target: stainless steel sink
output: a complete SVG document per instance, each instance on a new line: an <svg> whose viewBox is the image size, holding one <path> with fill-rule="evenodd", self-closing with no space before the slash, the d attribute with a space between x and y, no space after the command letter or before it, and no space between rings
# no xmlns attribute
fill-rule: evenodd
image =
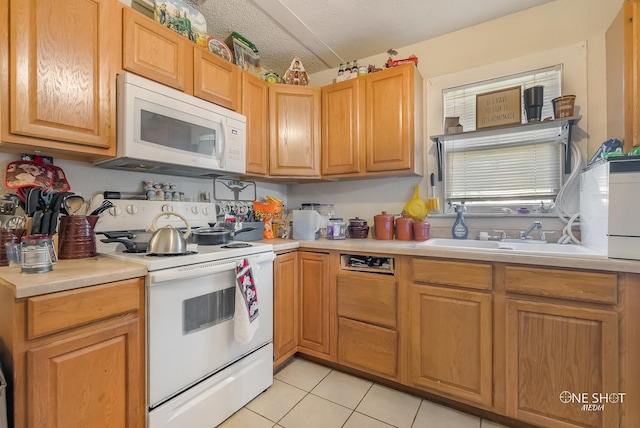
<svg viewBox="0 0 640 428"><path fill-rule="evenodd" d="M484 241L474 240L463 240L444 238L435 238L416 244L416 248L430 247L451 250L482 251L499 251L523 254L554 255L563 255L575 257L602 258L607 258L601 254L580 245L549 243L517 242Z"/></svg>

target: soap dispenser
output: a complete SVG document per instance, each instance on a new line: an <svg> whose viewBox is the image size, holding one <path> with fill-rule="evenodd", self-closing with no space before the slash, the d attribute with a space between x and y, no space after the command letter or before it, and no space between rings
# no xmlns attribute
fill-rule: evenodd
<svg viewBox="0 0 640 428"><path fill-rule="evenodd" d="M457 216L452 228L452 234L453 238L458 239L467 239L468 233L468 228L465 223L464 218L464 212L465 208L464 205L459 205L455 208Z"/></svg>

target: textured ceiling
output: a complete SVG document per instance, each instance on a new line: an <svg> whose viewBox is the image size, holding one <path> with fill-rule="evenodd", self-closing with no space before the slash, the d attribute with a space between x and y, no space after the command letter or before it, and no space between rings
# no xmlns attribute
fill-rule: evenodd
<svg viewBox="0 0 640 428"><path fill-rule="evenodd" d="M363 1L348 0L184 0L203 14L207 22L207 34L226 39L235 31L253 42L258 48L262 67L272 71L282 76L296 54L300 57L307 72L312 73L336 67L341 63L386 52L390 48L399 48L546 3L553 0L370 0Z"/></svg>

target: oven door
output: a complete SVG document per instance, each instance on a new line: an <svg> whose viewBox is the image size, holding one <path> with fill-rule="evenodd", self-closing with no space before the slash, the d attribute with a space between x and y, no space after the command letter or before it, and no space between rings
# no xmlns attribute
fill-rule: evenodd
<svg viewBox="0 0 640 428"><path fill-rule="evenodd" d="M259 327L250 343L241 345L234 341L234 316L236 285L235 271L237 259L210 262L153 272L148 277L147 307L148 315L147 319L149 407L153 408L192 385L218 371L261 346L272 341L273 327L273 252L247 257L251 264L257 292L259 316Z"/></svg>

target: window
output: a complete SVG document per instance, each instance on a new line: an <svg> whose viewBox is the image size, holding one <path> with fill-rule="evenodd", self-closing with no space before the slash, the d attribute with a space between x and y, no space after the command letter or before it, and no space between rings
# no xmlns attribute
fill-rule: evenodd
<svg viewBox="0 0 640 428"><path fill-rule="evenodd" d="M558 127L530 130L523 128L511 128L504 131L491 132L489 136L471 137L460 139L450 136L444 141L443 150L445 198L455 204L464 201L468 204L521 204L526 201L539 203L540 201L551 202L562 186L563 176L563 147L561 134L562 128ZM551 100L561 95L562 65L550 67L451 88L443 90L443 110L446 117L459 117L465 132L475 130L476 95L519 85L524 89L537 85L544 85L544 102L542 118L553 117ZM523 123L526 123L526 114L522 111Z"/></svg>

